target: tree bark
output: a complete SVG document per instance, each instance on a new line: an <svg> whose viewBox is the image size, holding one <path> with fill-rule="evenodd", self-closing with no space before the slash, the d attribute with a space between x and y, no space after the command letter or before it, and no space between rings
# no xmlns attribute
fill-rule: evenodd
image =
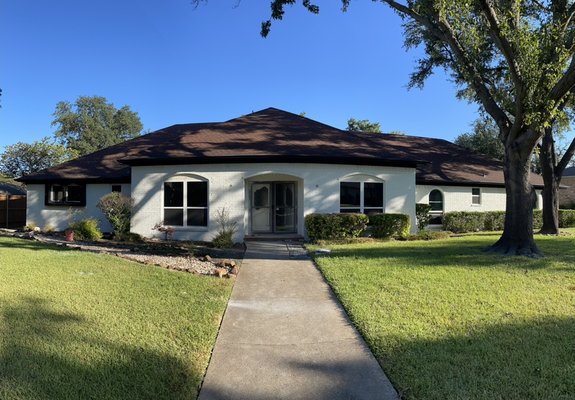
<svg viewBox="0 0 575 400"><path fill-rule="evenodd" d="M559 206L559 198L558 194L560 175L558 180L556 169L556 159L554 142L551 128L547 128L542 140L539 157L540 161L542 175L544 183L544 188L542 194L543 199L542 212L543 223L540 234L559 235L559 218L558 214Z"/></svg>
<svg viewBox="0 0 575 400"><path fill-rule="evenodd" d="M532 150L526 148L529 146L506 145L505 163L504 168L506 192L506 210L504 230L500 239L487 250L491 252L512 256L517 255L539 258L543 257L534 240L533 233L533 209L536 202L536 193L529 181L530 173L530 161Z"/></svg>

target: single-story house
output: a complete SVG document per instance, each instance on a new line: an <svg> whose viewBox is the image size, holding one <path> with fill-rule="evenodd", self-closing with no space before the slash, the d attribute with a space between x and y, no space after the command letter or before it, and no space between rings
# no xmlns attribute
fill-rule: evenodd
<svg viewBox="0 0 575 400"><path fill-rule="evenodd" d="M225 209L238 228L235 240L240 241L249 236L268 235L305 235L304 217L311 213L357 212L366 213L403 213L409 215L415 231L415 203L430 203L436 215L454 210L481 211L505 209L505 190L501 163L444 140L403 135L348 132L276 108L269 108L224 122L174 125L22 178L28 189L28 223L64 230L71 219L79 215L99 217L104 231L111 229L96 206L99 199L113 190L132 196L134 203L131 231L146 237L162 237L155 228L158 224L174 227L174 239L211 240L218 230L217 213ZM532 179L540 197L541 178L534 175Z"/></svg>

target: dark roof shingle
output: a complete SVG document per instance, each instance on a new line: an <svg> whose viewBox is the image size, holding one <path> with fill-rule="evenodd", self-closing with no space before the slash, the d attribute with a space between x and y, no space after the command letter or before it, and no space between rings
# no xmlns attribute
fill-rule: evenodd
<svg viewBox="0 0 575 400"><path fill-rule="evenodd" d="M270 108L224 122L174 125L116 145L20 179L28 183L67 180L76 180L106 182L130 181L130 165L149 165L240 162L288 162L329 163L417 167L417 183L503 185L503 175L501 162L471 152L446 140L407 136L344 131L282 110ZM534 176L534 183L539 185L540 177Z"/></svg>

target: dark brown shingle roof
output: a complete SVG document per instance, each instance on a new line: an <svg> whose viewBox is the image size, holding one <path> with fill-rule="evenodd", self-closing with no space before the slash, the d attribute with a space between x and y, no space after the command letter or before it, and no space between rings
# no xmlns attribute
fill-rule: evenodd
<svg viewBox="0 0 575 400"><path fill-rule="evenodd" d="M474 155L465 149L443 140L396 135L381 135L356 132L351 133L278 109L270 108L221 123L184 124L171 126L31 175L20 178L27 183L66 180L78 180L103 182L130 181L130 165L149 165L240 162L292 162L403 166L417 167L417 183L503 185L502 164L483 156Z"/></svg>
<svg viewBox="0 0 575 400"><path fill-rule="evenodd" d="M383 134L375 135L371 133L355 133L375 142L380 147L392 150L397 154L408 154L415 159L425 161L417 165L416 184L498 186L504 186L503 162L481 154L476 153L463 147L442 139L390 134ZM542 187L543 183L541 176L536 174L531 174L531 183L538 187Z"/></svg>

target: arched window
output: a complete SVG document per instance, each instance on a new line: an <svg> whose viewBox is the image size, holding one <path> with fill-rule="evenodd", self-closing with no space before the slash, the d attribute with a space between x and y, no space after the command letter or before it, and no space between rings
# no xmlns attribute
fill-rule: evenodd
<svg viewBox="0 0 575 400"><path fill-rule="evenodd" d="M431 212L442 212L443 210L443 195L440 190L435 189L430 192L429 197L429 204L431 207Z"/></svg>

